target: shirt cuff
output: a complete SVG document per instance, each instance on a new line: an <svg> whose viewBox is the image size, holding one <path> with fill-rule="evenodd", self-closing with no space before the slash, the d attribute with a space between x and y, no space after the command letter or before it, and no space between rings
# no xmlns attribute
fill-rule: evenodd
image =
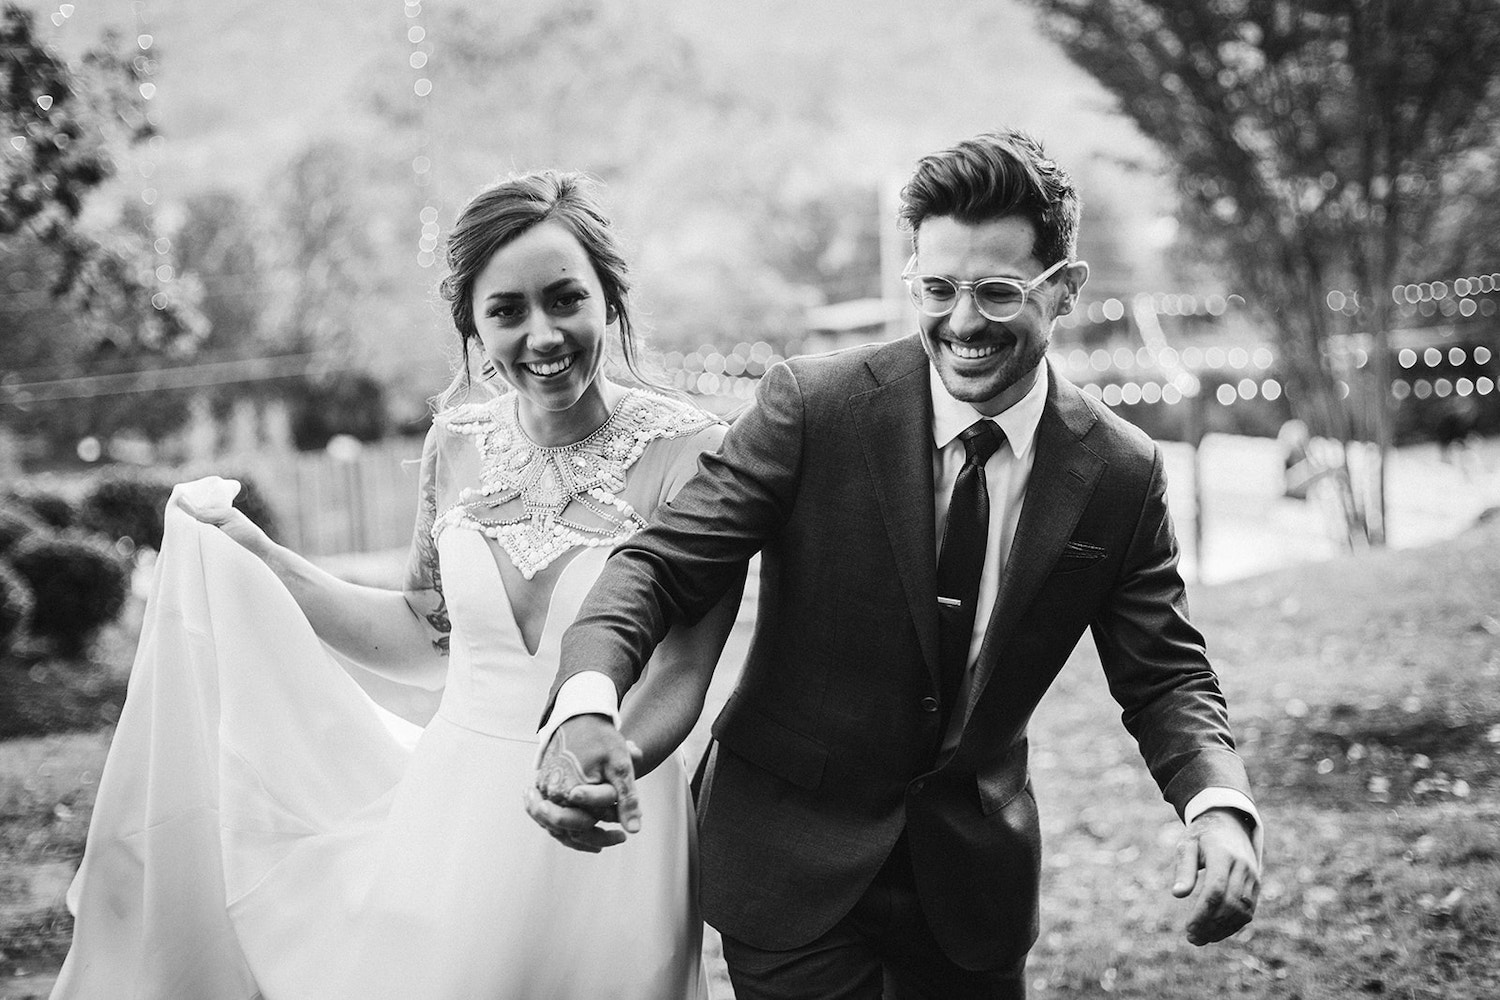
<svg viewBox="0 0 1500 1000"><path fill-rule="evenodd" d="M1249 816L1257 828L1261 826L1261 818L1252 800L1239 790L1226 787L1211 786L1201 790L1189 801L1184 811L1184 823L1189 824L1200 815L1213 808L1231 808L1242 812Z"/></svg>
<svg viewBox="0 0 1500 1000"><path fill-rule="evenodd" d="M559 690L549 717L538 732L537 764L558 727L571 718L582 715L595 714L607 716L618 729L620 723L618 694L612 679L602 672L589 670L576 673L565 681Z"/></svg>

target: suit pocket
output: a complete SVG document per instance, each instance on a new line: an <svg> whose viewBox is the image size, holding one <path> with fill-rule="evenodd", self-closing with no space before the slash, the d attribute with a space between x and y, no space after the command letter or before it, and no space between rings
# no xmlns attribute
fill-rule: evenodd
<svg viewBox="0 0 1500 1000"><path fill-rule="evenodd" d="M1025 789L1029 780L1029 743L1022 739L1001 756L979 767L975 775L982 814L989 816L1003 808Z"/></svg>
<svg viewBox="0 0 1500 1000"><path fill-rule="evenodd" d="M1071 540L1066 543L1055 564L1054 572L1061 573L1071 572L1087 568L1104 558L1107 554L1107 550L1101 546L1076 540Z"/></svg>
<svg viewBox="0 0 1500 1000"><path fill-rule="evenodd" d="M982 814L988 816L1000 810L1025 789L1028 779L1028 771L1024 759L1012 765L1006 766L987 773L976 774L976 778Z"/></svg>
<svg viewBox="0 0 1500 1000"><path fill-rule="evenodd" d="M828 755L827 747L818 742L785 726L769 715L748 704L741 698L733 698L714 727L714 736L738 756L781 779L808 790L815 790L821 782Z"/></svg>

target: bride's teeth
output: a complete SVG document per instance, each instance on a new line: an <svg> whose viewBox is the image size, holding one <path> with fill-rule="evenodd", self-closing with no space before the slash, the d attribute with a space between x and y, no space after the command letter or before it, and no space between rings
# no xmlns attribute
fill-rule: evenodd
<svg viewBox="0 0 1500 1000"><path fill-rule="evenodd" d="M558 374L570 368L574 358L570 356L554 362L538 363L532 363L525 365L529 372L539 376L549 376Z"/></svg>
<svg viewBox="0 0 1500 1000"><path fill-rule="evenodd" d="M995 345L978 346L949 342L949 347L956 356L965 359L977 359L989 356L999 351L999 347Z"/></svg>

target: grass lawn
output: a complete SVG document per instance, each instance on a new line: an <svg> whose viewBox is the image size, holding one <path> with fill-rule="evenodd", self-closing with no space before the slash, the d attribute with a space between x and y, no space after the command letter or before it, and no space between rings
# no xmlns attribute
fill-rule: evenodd
<svg viewBox="0 0 1500 1000"><path fill-rule="evenodd" d="M1500 558L1500 525L1491 524L1434 547L1302 566L1191 593L1194 617L1207 635L1268 830L1262 902L1253 928L1218 946L1195 949L1181 935L1188 907L1167 893L1179 825L1160 800L1104 689L1091 648L1080 649L1044 702L1032 726L1033 767L1044 827L1043 934L1028 967L1035 997L1271 997L1310 1000L1370 996L1464 1000L1500 997Z"/></svg>
<svg viewBox="0 0 1500 1000"><path fill-rule="evenodd" d="M1032 727L1033 769L1044 829L1043 931L1028 970L1034 997L1202 998L1215 996L1297 998L1389 997L1464 1000L1500 997L1500 558L1500 522L1428 549L1370 554L1191 591L1194 617L1208 635L1267 826L1267 866L1261 907L1253 928L1218 946L1192 948L1181 931L1189 907L1167 893L1179 825L1151 783L1109 700L1091 648L1080 649L1040 708ZM66 947L69 922L59 897L81 851L95 781L107 743L108 729L0 742L0 999L43 996ZM0 712L14 696L14 684L0 690Z"/></svg>

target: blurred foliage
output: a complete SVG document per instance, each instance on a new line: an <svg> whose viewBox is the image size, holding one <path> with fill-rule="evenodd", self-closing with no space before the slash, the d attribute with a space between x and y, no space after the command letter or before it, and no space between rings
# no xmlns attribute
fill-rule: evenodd
<svg viewBox="0 0 1500 1000"><path fill-rule="evenodd" d="M60 529L74 526L78 518L78 508L72 498L60 493L23 482L8 486L0 491L0 511L8 509L18 509L53 529Z"/></svg>
<svg viewBox="0 0 1500 1000"><path fill-rule="evenodd" d="M19 541L30 535L46 529L46 525L29 511L12 503L0 501L0 557L4 557Z"/></svg>
<svg viewBox="0 0 1500 1000"><path fill-rule="evenodd" d="M29 585L35 600L29 623L29 635L45 642L62 655L75 656L83 652L99 629L115 619L122 609L129 592L129 563L102 537L76 529L57 533L37 533L23 539L13 548L7 560Z"/></svg>
<svg viewBox="0 0 1500 1000"><path fill-rule="evenodd" d="M376 300L383 277L377 259L378 228L371 225L369 199L379 188L352 148L339 142L317 141L300 151L272 187L275 238L271 242L271 288L280 307L264 316L276 343L289 349L321 356L304 376L279 383L273 390L291 406L293 440L299 449L321 449L333 435L343 433L367 441L385 436L391 424L384 385L364 370L358 326L367 303Z"/></svg>
<svg viewBox="0 0 1500 1000"><path fill-rule="evenodd" d="M167 470L120 465L105 468L95 475L87 488L80 506L80 524L110 540L129 539L137 547L160 549L164 531L164 515L174 485L197 478L201 473L190 470ZM277 521L274 511L253 478L230 471L213 470L218 474L240 481L242 488L232 503L269 534L276 534Z"/></svg>
<svg viewBox="0 0 1500 1000"><path fill-rule="evenodd" d="M347 354L354 347L353 330L361 300L375 278L367 219L359 192L368 190L365 172L351 147L329 140L314 143L299 152L280 174L270 194L275 239L272 245L274 298L283 307L265 318L278 329L278 340L292 348Z"/></svg>
<svg viewBox="0 0 1500 1000"><path fill-rule="evenodd" d="M242 488L233 500L233 506L241 510L249 519L260 527L273 538L279 533L279 520L271 502L253 477L245 473L231 469L222 475L226 478L234 479L240 482ZM178 477L182 481L186 481L189 477L185 475Z"/></svg>
<svg viewBox="0 0 1500 1000"><path fill-rule="evenodd" d="M43 272L15 291L44 291L67 304L78 337L86 341L107 334L158 351L194 334L194 317L171 299L154 275L154 260L148 247L143 250L126 231L87 232L79 222L86 198L117 172L117 155L154 135L139 89L145 70L115 35L109 34L71 66L35 37L32 13L8 2L0 11L0 50L3 54L0 97L0 132L9 143L0 179L0 240L8 251L45 252ZM4 304L8 326L25 317L27 298Z"/></svg>
<svg viewBox="0 0 1500 1000"><path fill-rule="evenodd" d="M1452 215L1488 183L1482 164L1495 162L1500 71L1500 0L1434 0L1421 4L1384 0L1321 0L1312 4L1274 0L1031 0L1068 54L1114 95L1125 114L1166 152L1172 164L1186 228L1201 254L1221 260L1280 340L1294 407L1315 433L1339 437L1372 436L1389 441L1388 368L1377 340L1377 364L1358 376L1338 371L1331 360L1330 337L1390 329L1392 285L1465 255L1443 248L1465 229ZM1327 292L1353 288L1361 309L1353 317L1326 306ZM1347 491L1345 513L1351 535L1370 534L1367 514ZM1341 393L1339 377L1372 383Z"/></svg>
<svg viewBox="0 0 1500 1000"><path fill-rule="evenodd" d="M112 225L85 225L81 218L86 202L108 182L131 147L155 139L139 86L152 66L149 58L134 54L112 33L70 65L36 38L32 14L9 3L0 12L0 133L9 143L0 177L0 319L6 330L6 359L11 383L41 382L160 365L190 350L201 331L201 317L156 270L162 259L153 245L150 219L143 210L124 211ZM182 398L166 394L123 402L116 396L31 401L23 391L0 394L0 419L17 429L69 444L87 432L107 434L125 426L159 434L181 423L187 412Z"/></svg>
<svg viewBox="0 0 1500 1000"><path fill-rule="evenodd" d="M114 466L102 470L93 478L80 504L80 520L83 526L112 540L129 539L137 547L160 548L164 529L164 511L174 480L165 472L129 466Z"/></svg>
<svg viewBox="0 0 1500 1000"><path fill-rule="evenodd" d="M143 109L138 83L155 68L156 55L128 57L113 34L71 66L33 37L31 14L9 5L3 15L5 74L4 135L12 137L0 181L0 320L4 321L6 377L0 384L0 420L23 434L46 442L54 455L69 455L87 435L107 443L120 435L158 443L186 428L198 409L223 419L239 399L315 400L350 364L359 307L379 278L371 266L367 219L356 196L359 163L349 149L327 140L298 152L261 203L221 189L198 192L159 216L131 197L107 227L85 230L79 219L86 199L104 186L133 145L159 142ZM386 423L379 393L360 400L356 416L335 413L333 433L349 428L363 437ZM280 367L268 378L233 362L317 353L302 366ZM93 377L93 384L24 386ZM178 378L173 369L205 365Z"/></svg>
<svg viewBox="0 0 1500 1000"><path fill-rule="evenodd" d="M0 655L8 654L14 646L15 642L21 635L34 607L34 601L29 584L5 561L0 558Z"/></svg>
<svg viewBox="0 0 1500 1000"><path fill-rule="evenodd" d="M216 188L190 194L181 205L181 221L170 237L182 281L191 283L197 290L197 306L205 321L205 333L199 345L201 354L227 360L261 355L267 301L271 294L266 247L269 237L256 208L236 192ZM216 394L216 404L225 405L241 387L232 383Z"/></svg>
<svg viewBox="0 0 1500 1000"><path fill-rule="evenodd" d="M879 296L880 221L877 190L862 186L850 186L845 189L796 200L789 199L768 205L765 213L751 220L756 229L756 243L772 253L771 260L788 283L806 288L813 304Z"/></svg>
<svg viewBox="0 0 1500 1000"><path fill-rule="evenodd" d="M312 450L324 447L335 434L346 434L366 442L378 440L389 432L391 424L382 383L367 374L354 373L334 376L323 380L306 380L298 383L289 394L292 407L292 435L299 450Z"/></svg>

